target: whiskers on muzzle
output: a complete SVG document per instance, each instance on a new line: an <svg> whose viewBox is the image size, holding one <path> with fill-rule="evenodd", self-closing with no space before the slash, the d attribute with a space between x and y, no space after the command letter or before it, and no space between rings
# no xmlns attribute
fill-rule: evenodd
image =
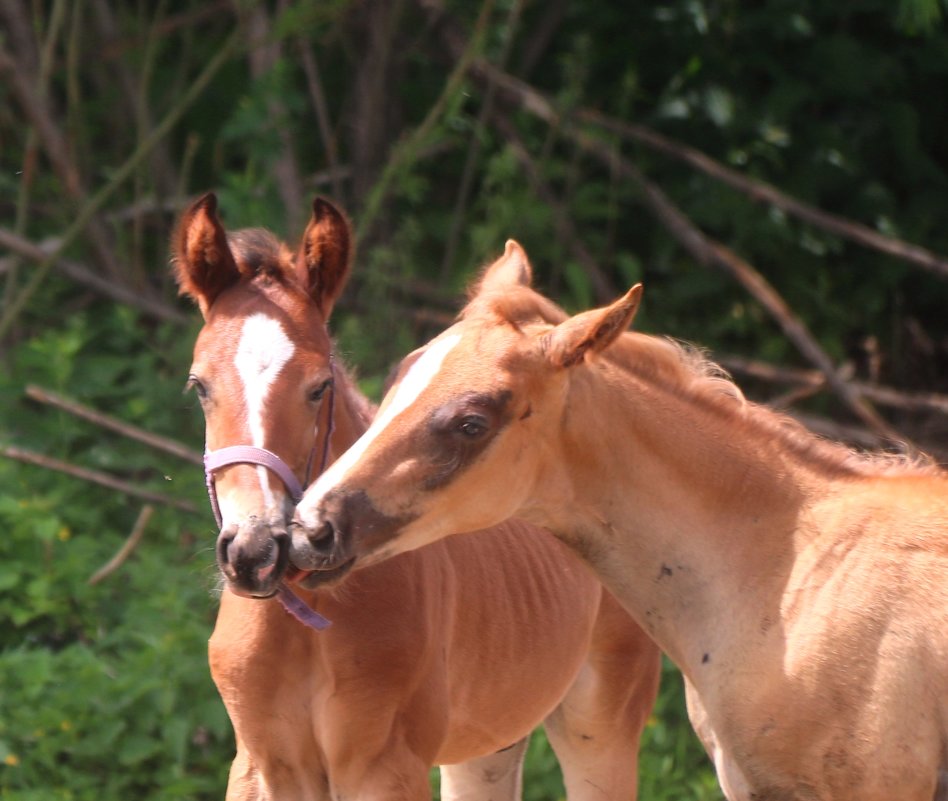
<svg viewBox="0 0 948 801"><path fill-rule="evenodd" d="M289 563L289 537L285 529L260 524L252 520L247 525L228 527L221 531L217 541L217 562L229 588L236 594L255 597L270 597L276 592Z"/></svg>
<svg viewBox="0 0 948 801"><path fill-rule="evenodd" d="M310 571L331 570L347 560L348 556L340 531L331 522L325 518L314 527L308 526L295 518L289 525L289 560L299 570Z"/></svg>

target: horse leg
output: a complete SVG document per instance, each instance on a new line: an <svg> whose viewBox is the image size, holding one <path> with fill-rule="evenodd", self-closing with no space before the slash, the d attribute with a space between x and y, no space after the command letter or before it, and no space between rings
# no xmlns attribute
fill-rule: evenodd
<svg viewBox="0 0 948 801"><path fill-rule="evenodd" d="M382 748L367 747L356 736L350 740L344 752L327 753L329 780L328 796L327 801L430 801L432 796L429 775L431 760L420 756L400 736L391 740Z"/></svg>
<svg viewBox="0 0 948 801"><path fill-rule="evenodd" d="M440 766L442 801L519 801L522 789L523 762L529 740L527 737L498 752L456 764Z"/></svg>
<svg viewBox="0 0 948 801"><path fill-rule="evenodd" d="M640 737L657 695L661 666L659 650L642 630L636 626L608 593L604 592L602 604L586 662L565 697L544 723L547 736L560 764L568 801L634 801L637 796L637 761Z"/></svg>
<svg viewBox="0 0 948 801"><path fill-rule="evenodd" d="M522 786L523 762L529 739L525 738L498 752L456 764L440 766L442 801L520 801Z"/></svg>
<svg viewBox="0 0 948 801"><path fill-rule="evenodd" d="M230 768L226 790L225 801L266 801L268 795L261 786L260 774L249 754L238 738L237 752Z"/></svg>

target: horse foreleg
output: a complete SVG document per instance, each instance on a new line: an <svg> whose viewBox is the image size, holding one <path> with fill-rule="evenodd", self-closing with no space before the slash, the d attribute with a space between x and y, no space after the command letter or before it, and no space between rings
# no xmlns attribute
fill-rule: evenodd
<svg viewBox="0 0 948 801"><path fill-rule="evenodd" d="M657 695L661 666L659 651L643 631L632 623L614 600L608 594L604 599L591 649L584 666L558 707L550 714L544 724L551 745L559 761L569 801L634 801L637 796L637 761L640 737Z"/></svg>
<svg viewBox="0 0 948 801"><path fill-rule="evenodd" d="M520 801L522 786L523 762L529 738L525 738L496 753L455 764L440 766L442 801Z"/></svg>
<svg viewBox="0 0 948 801"><path fill-rule="evenodd" d="M237 751L229 772L225 801L265 801L269 800L269 794L264 790L261 777L249 754L239 741Z"/></svg>
<svg viewBox="0 0 948 801"><path fill-rule="evenodd" d="M384 752L353 754L351 758L344 761L330 759L330 779L329 798L333 801L431 801L432 794L429 778L429 763L422 760L409 749L394 745Z"/></svg>

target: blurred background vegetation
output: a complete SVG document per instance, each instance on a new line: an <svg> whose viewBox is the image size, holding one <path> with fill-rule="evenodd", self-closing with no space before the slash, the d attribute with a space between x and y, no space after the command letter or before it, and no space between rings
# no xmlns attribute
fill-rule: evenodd
<svg viewBox="0 0 948 801"><path fill-rule="evenodd" d="M871 447L904 438L945 460L948 426L948 232L948 43L944 0L578 2L574 0L278 0L266 4L232 0L0 0L0 448L0 725L0 799L221 799L233 746L231 729L207 673L206 643L215 615L214 529L198 465L57 406L51 392L199 452L203 438L200 410L183 388L199 314L177 298L169 272L168 238L183 204L203 190L217 191L227 227L266 226L295 245L315 194L329 195L349 210L360 242L353 279L332 322L342 352L374 397L394 360L448 324L471 274L515 236L531 254L538 286L573 311L611 298L639 279L647 286L639 328L701 343L729 368L751 397L787 409L824 434ZM720 791L684 716L680 679L669 665L641 757L642 799L719 799ZM530 750L527 801L553 801L563 794L549 750L539 736ZM117 569L96 577L132 533L138 545ZM70 473L78 467L126 484L106 488Z"/></svg>

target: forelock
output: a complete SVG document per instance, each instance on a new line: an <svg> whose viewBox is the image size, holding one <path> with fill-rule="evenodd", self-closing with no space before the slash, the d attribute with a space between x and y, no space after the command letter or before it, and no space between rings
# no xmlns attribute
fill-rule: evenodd
<svg viewBox="0 0 948 801"><path fill-rule="evenodd" d="M248 228L228 233L227 240L242 275L246 278L262 277L276 280L287 285L297 283L291 254L285 246L268 230L261 228Z"/></svg>
<svg viewBox="0 0 948 801"><path fill-rule="evenodd" d="M514 286L498 290L483 290L474 295L460 314L460 319L493 318L500 322L519 328L527 324L538 322L556 325L568 319L567 313L555 303L526 286Z"/></svg>

